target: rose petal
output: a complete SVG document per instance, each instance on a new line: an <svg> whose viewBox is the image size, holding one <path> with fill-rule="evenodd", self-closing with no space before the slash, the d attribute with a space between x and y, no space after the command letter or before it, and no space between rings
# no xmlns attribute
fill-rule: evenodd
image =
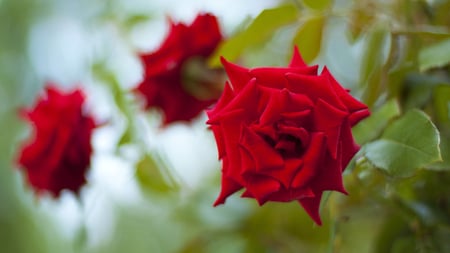
<svg viewBox="0 0 450 253"><path fill-rule="evenodd" d="M247 69L227 61L224 57L221 57L221 62L230 80L232 87L235 92L239 92L252 78L253 77L249 74L249 70Z"/></svg>
<svg viewBox="0 0 450 253"><path fill-rule="evenodd" d="M274 125L266 125L256 124L252 124L249 128L256 133L263 137L263 138L266 137L271 140L275 140L277 137L278 136L277 131L273 126ZM266 141L268 141L267 138Z"/></svg>
<svg viewBox="0 0 450 253"><path fill-rule="evenodd" d="M169 31L167 36L159 48L155 51L151 53L141 54L140 57L143 64L145 72L145 76L157 76L168 71L172 71L176 69L179 69L181 64L187 56L185 54L186 50L180 50L176 47L182 43L184 43L186 36L189 36L189 28L185 24L179 23L173 23L170 19L170 26Z"/></svg>
<svg viewBox="0 0 450 253"><path fill-rule="evenodd" d="M342 152L342 169L344 169L353 157L358 151L359 150L359 146L354 140L349 122L348 123L347 121L343 123L341 130L341 134Z"/></svg>
<svg viewBox="0 0 450 253"><path fill-rule="evenodd" d="M297 145L295 141L286 139L280 139L276 144L274 148L277 150L289 151L294 150L295 150Z"/></svg>
<svg viewBox="0 0 450 253"><path fill-rule="evenodd" d="M238 148L240 136L241 136L241 131L242 127L234 121L225 121L220 124L222 131L225 149L226 157L228 161L233 167L225 166L225 160L224 163L223 173L227 176L234 179L234 180L238 180L241 176L241 169L235 167L241 164L241 158L240 153ZM224 129L228 130L230 131L224 131Z"/></svg>
<svg viewBox="0 0 450 253"><path fill-rule="evenodd" d="M336 158L338 145L338 141L340 140L341 125L344 121L348 114L347 112L337 109L321 99L318 99L315 109L314 114L314 127L316 131L324 132L327 137L327 144L333 158Z"/></svg>
<svg viewBox="0 0 450 253"><path fill-rule="evenodd" d="M346 110L346 106L340 101L337 95L334 90L331 86L329 81L327 77L321 76L311 76L295 74L291 73L287 73L285 76L288 81L289 86L289 90L292 92L303 94L307 96L312 100L315 101L320 98L325 101L342 110Z"/></svg>
<svg viewBox="0 0 450 253"><path fill-rule="evenodd" d="M310 109L314 106L314 104L310 97L309 97L304 94L300 94L289 91L289 98L290 98L289 102L290 104L288 109L287 107L287 111L292 112L297 112L301 110Z"/></svg>
<svg viewBox="0 0 450 253"><path fill-rule="evenodd" d="M303 148L309 145L309 139L310 135L309 134L304 128L300 127L296 127L284 125L280 125L279 127L279 131L282 133L290 135L295 137L299 139L301 142Z"/></svg>
<svg viewBox="0 0 450 253"><path fill-rule="evenodd" d="M245 119L246 115L246 110L242 108L237 108L235 109L231 108L227 108L231 110L228 110L223 112L214 117L209 120L208 121L209 124L216 125L221 123L219 122L228 121L226 120L238 121L235 119Z"/></svg>
<svg viewBox="0 0 450 253"><path fill-rule="evenodd" d="M294 52L290 63L289 66L290 67L302 67L307 66L303 59L304 58L302 58L297 46L294 47Z"/></svg>
<svg viewBox="0 0 450 253"><path fill-rule="evenodd" d="M242 189L242 186L238 183L231 179L225 176L222 176L221 191L218 197L214 203L213 206L216 206L225 203L225 202L228 197L241 189Z"/></svg>
<svg viewBox="0 0 450 253"><path fill-rule="evenodd" d="M220 119L218 118L223 118L225 113L232 111L241 110L245 110L247 113L245 120L247 122L255 120L256 117L255 112L257 104L255 102L259 101L260 92L257 88L256 79L251 79L242 89L239 93L237 93L233 100L232 100L222 109L222 113L219 115L213 115L213 118L210 120L216 121ZM248 117L253 116L255 117Z"/></svg>
<svg viewBox="0 0 450 253"><path fill-rule="evenodd" d="M251 153L241 146L239 146L240 159L241 159L240 167L241 175L249 171L256 172L256 167L254 159Z"/></svg>
<svg viewBox="0 0 450 253"><path fill-rule="evenodd" d="M253 174L245 174L245 186L248 192L258 201L259 205L263 205L266 201L267 202L270 194L275 192L280 189L280 183L272 178L265 176Z"/></svg>
<svg viewBox="0 0 450 253"><path fill-rule="evenodd" d="M284 163L284 167L280 169L276 169L262 172L263 174L271 177L277 180L282 184L285 189L289 189L293 178L298 171L302 166L303 165L303 161L301 159L297 158L293 158L289 159L286 159Z"/></svg>
<svg viewBox="0 0 450 253"><path fill-rule="evenodd" d="M223 158L226 154L225 145L225 140L223 139L222 132L219 126L215 125L213 125L210 127L214 135L216 141L216 145L218 150L218 158L219 160Z"/></svg>
<svg viewBox="0 0 450 253"><path fill-rule="evenodd" d="M220 42L222 40L222 36L220 30L219 24L216 17L210 14L201 14L203 15L198 15L191 25L190 29L187 39L182 42L189 45L190 49L185 51L193 55L200 55L204 57L209 56ZM190 34L195 34L195 36L189 36Z"/></svg>
<svg viewBox="0 0 450 253"><path fill-rule="evenodd" d="M316 192L331 191L337 191L342 193L347 194L343 184L342 173L343 168L342 167L342 149L340 146L339 151L337 158L339 159L332 159L328 154L323 160L323 164L319 170L320 175L325 175L327 176L317 177L310 183L310 187Z"/></svg>
<svg viewBox="0 0 450 253"><path fill-rule="evenodd" d="M290 73L306 75L317 75L318 65L310 67L307 66L303 67L292 68L272 67L263 67L251 69L250 68L249 72L251 76L257 79L258 84L269 87L274 88L280 89L287 88L287 81L284 77L286 73Z"/></svg>
<svg viewBox="0 0 450 253"><path fill-rule="evenodd" d="M270 170L275 169L283 168L284 164L284 160L276 150L272 147L260 136L248 128L244 128L242 135L239 142L239 148L244 149L254 162L256 171Z"/></svg>
<svg viewBox="0 0 450 253"><path fill-rule="evenodd" d="M337 95L340 99L346 106L348 110L348 111L353 112L365 109L367 109L367 106L357 100L350 95L349 92L342 87L331 74L326 66L325 66L321 74L321 76L322 76L326 77L329 81L332 87L335 91Z"/></svg>
<svg viewBox="0 0 450 253"><path fill-rule="evenodd" d="M349 118L350 125L353 127L355 125L360 121L365 118L369 116L370 116L370 111L367 109L361 109L363 110L356 111L351 114Z"/></svg>
<svg viewBox="0 0 450 253"><path fill-rule="evenodd" d="M311 138L310 144L302 158L303 158L303 165L301 169L297 173L294 178L292 182L291 187L298 188L304 188L309 182L312 179L316 176L320 170L320 166L322 166L322 160L325 152L326 138L323 133L312 133Z"/></svg>
<svg viewBox="0 0 450 253"><path fill-rule="evenodd" d="M305 96L289 92L287 89L277 90L272 89L265 87L260 89L262 92L262 97L268 99L262 99L265 103L265 107L261 114L260 119L260 123L264 125L272 124L281 118L281 116L286 117L288 115L294 116L295 115L301 118L309 114L308 108L309 110L313 105L310 100L305 97Z"/></svg>
<svg viewBox="0 0 450 253"><path fill-rule="evenodd" d="M281 113L281 114L284 124L288 125L289 124L297 126L300 126L305 129L312 129L313 123L312 125L311 114L312 110L310 109L306 109L304 110L300 110L296 112L285 112Z"/></svg>
<svg viewBox="0 0 450 253"><path fill-rule="evenodd" d="M242 198L256 198L247 190L245 190L241 195Z"/></svg>
<svg viewBox="0 0 450 253"><path fill-rule="evenodd" d="M297 189L288 189L283 191L279 191L271 194L269 200L272 201L285 202L289 202L294 200L298 200L306 198L311 198L315 196L313 191L309 188L301 188Z"/></svg>
<svg viewBox="0 0 450 253"><path fill-rule="evenodd" d="M262 112L260 117L259 120L262 125L270 125L280 118L280 113L285 110L284 109L289 99L289 95L287 90L284 89L280 91L274 91L269 93L265 93L271 95L268 100L265 107L263 112Z"/></svg>
<svg viewBox="0 0 450 253"><path fill-rule="evenodd" d="M299 202L308 214L313 220L316 224L320 226L322 224L319 212L320 205L322 194L321 192L315 194L315 197L307 198L300 199Z"/></svg>
<svg viewBox="0 0 450 253"><path fill-rule="evenodd" d="M207 110L207 114L209 118L209 119L206 124L215 124L213 123L214 121L215 115L219 114L223 109L234 97L235 96L233 90L232 92L231 86L229 82L226 82L225 85L224 89L220 98L212 110Z"/></svg>

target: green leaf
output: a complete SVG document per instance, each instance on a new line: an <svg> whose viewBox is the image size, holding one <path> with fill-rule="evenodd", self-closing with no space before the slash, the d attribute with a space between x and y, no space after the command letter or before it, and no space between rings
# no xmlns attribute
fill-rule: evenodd
<svg viewBox="0 0 450 253"><path fill-rule="evenodd" d="M216 67L220 66L220 55L228 59L226 60L232 61L236 60L246 48L252 47L264 42L272 36L273 32L282 26L295 22L297 19L297 9L292 5L285 5L271 9L267 9L261 12L248 27L248 28L233 37L232 37L220 45L209 59L208 64L212 67Z"/></svg>
<svg viewBox="0 0 450 253"><path fill-rule="evenodd" d="M294 45L296 45L301 53L304 60L309 63L316 58L320 51L322 38L322 33L325 22L324 16L312 16L307 19L300 27L297 32L293 40Z"/></svg>
<svg viewBox="0 0 450 253"><path fill-rule="evenodd" d="M425 71L432 68L445 66L450 63L450 39L447 39L431 45L423 48L419 52L419 65L420 71Z"/></svg>
<svg viewBox="0 0 450 253"><path fill-rule="evenodd" d="M317 10L324 10L331 6L331 4L334 2L331 0L302 0L305 5L310 8Z"/></svg>
<svg viewBox="0 0 450 253"><path fill-rule="evenodd" d="M404 177L411 176L418 169L433 162L441 160L441 156L439 146L440 141L439 132L429 118L424 112L417 110L411 110L402 117L387 127L380 139L366 145L364 148L365 155L370 162L380 169L395 177Z"/></svg>
<svg viewBox="0 0 450 253"><path fill-rule="evenodd" d="M450 123L450 85L449 85L441 84L443 85L438 85L433 91L433 102L434 108L438 122L443 123Z"/></svg>
<svg viewBox="0 0 450 253"><path fill-rule="evenodd" d="M133 130L130 126L128 123L124 131L119 139L118 144L117 144L119 147L124 145L129 144L133 142L133 136L134 138Z"/></svg>
<svg viewBox="0 0 450 253"><path fill-rule="evenodd" d="M440 171L450 171L450 139L448 135L447 136L443 133L441 131L441 138L440 148L442 157L442 161L438 161L427 166L426 169Z"/></svg>
<svg viewBox="0 0 450 253"><path fill-rule="evenodd" d="M379 136L383 130L393 118L400 116L400 108L398 102L394 99L387 102L382 106L374 113L369 117L360 122L354 127L352 129L353 134L357 143L362 144L372 140Z"/></svg>
<svg viewBox="0 0 450 253"><path fill-rule="evenodd" d="M383 23L377 23L368 31L366 39L366 43L362 62L361 73L361 79L363 82L369 79L370 76L378 66L382 65L383 61L383 50L388 39L386 38L389 36L388 31L387 25Z"/></svg>
<svg viewBox="0 0 450 253"><path fill-rule="evenodd" d="M362 65L360 69L360 82L365 88L363 99L367 105L372 106L380 96L381 91L382 93L381 79L383 72L383 65L386 59L386 47L391 46L387 43L390 41L390 35L387 23L380 22L374 25L368 32L366 36L366 42L364 50L363 49Z"/></svg>
<svg viewBox="0 0 450 253"><path fill-rule="evenodd" d="M405 108L405 110L416 108L422 108L426 107L429 102L432 98L432 95L436 82L432 76L427 75L413 74L409 74L403 82L402 100L403 100L402 108Z"/></svg>
<svg viewBox="0 0 450 253"><path fill-rule="evenodd" d="M154 159L151 155L146 155L136 164L136 175L137 179L140 184L144 189L149 190L153 192L166 193L176 188L176 184L170 174L167 168L158 161Z"/></svg>
<svg viewBox="0 0 450 253"><path fill-rule="evenodd" d="M124 27L128 29L131 29L137 25L150 21L152 17L150 15L144 14L137 14L126 18L123 23Z"/></svg>

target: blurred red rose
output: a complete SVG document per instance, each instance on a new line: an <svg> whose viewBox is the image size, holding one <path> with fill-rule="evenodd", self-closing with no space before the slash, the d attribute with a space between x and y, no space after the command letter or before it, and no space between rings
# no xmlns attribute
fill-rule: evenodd
<svg viewBox="0 0 450 253"><path fill-rule="evenodd" d="M32 123L34 127L33 135L22 147L19 159L19 163L24 171L30 185L39 193L46 191L51 193L54 197L58 197L62 190L66 189L78 194L81 187L85 184L86 180L85 175L90 165L90 159L92 151L91 142L91 137L93 129L95 125L93 118L85 114L83 110L84 95L79 89L67 94L63 94L54 87L48 87L44 96L39 98L35 107L23 113L26 119Z"/></svg>
<svg viewBox="0 0 450 253"><path fill-rule="evenodd" d="M261 206L268 201L288 202L294 200L298 201L314 221L320 225L319 207L323 191L338 191L346 194L342 180L342 172L359 148L352 138L351 127L370 114L367 107L353 98L332 76L326 67L318 76L318 66L306 66L296 48L290 65L285 68L266 67L247 69L221 59L229 78L222 96L215 107L208 112L209 122L217 143L219 156L223 163L222 174L222 190L214 205L223 204L227 197L244 187L243 197L255 198Z"/></svg>
<svg viewBox="0 0 450 253"><path fill-rule="evenodd" d="M157 108L162 110L164 117L164 126L175 121L189 121L195 117L208 106L215 102L220 95L214 86L223 82L219 79L219 83L215 77L219 74L214 70L207 68L205 60L211 54L221 41L222 37L216 17L209 14L203 14L197 16L191 25L188 26L182 23L171 23L170 32L158 50L148 54L141 55L141 59L144 65L144 76L143 81L137 86L137 91L142 94L145 99L145 108Z"/></svg>

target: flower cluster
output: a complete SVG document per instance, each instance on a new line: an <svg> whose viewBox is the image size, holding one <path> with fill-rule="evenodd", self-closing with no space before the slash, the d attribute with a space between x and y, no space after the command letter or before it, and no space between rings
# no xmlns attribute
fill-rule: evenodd
<svg viewBox="0 0 450 253"><path fill-rule="evenodd" d="M222 174L222 190L214 205L223 204L228 196L244 188L243 196L256 199L260 205L268 201L288 202L293 200L298 201L317 224L321 224L319 209L322 193L326 191L335 191L346 193L342 181L342 172L359 148L353 139L351 129L357 122L369 115L368 107L353 98L333 77L326 68L318 75L318 66L306 66L296 49L289 67L282 68L268 67L247 69L221 59L229 78L223 94L214 108L208 112L209 123L217 141L219 156L223 163Z"/></svg>

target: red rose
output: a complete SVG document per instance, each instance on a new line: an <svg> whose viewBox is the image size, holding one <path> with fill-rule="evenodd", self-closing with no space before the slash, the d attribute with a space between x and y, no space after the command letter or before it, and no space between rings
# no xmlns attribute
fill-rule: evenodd
<svg viewBox="0 0 450 253"><path fill-rule="evenodd" d="M34 125L34 134L22 148L19 159L19 163L26 174L29 184L39 193L43 191L49 191L54 197L58 197L61 191L65 189L78 193L81 187L86 181L85 175L90 164L90 159L92 151L91 142L92 131L95 126L93 118L85 114L82 107L84 101L84 97L80 89L65 95L53 87L46 88L46 95L40 98L34 108L24 113L24 116Z"/></svg>
<svg viewBox="0 0 450 253"><path fill-rule="evenodd" d="M161 109L164 115L164 124L166 125L175 121L188 121L195 117L208 106L215 102L221 93L213 92L208 92L205 97L194 96L196 91L192 91L193 88L207 91L211 89L210 76L215 74L208 73L214 70L207 69L205 64L197 63L204 61L214 50L222 39L222 37L216 17L209 14L204 14L197 16L190 26L180 23L171 23L170 31L167 37L158 50L152 53L141 55L141 59L144 65L144 80L137 86L137 91L145 97L145 108L157 108ZM206 73L185 73L193 69L188 66L190 63L197 64L195 71L200 67L200 71ZM192 74L197 75L205 74L204 77L199 76L197 81L192 79ZM196 87L191 87L193 80Z"/></svg>
<svg viewBox="0 0 450 253"><path fill-rule="evenodd" d="M213 109L208 111L209 121L217 143L219 156L223 163L221 192L214 205L223 204L227 197L244 187L243 197L255 198L261 206L268 201L288 202L294 200L298 201L315 222L320 225L319 207L323 191L338 191L346 194L342 180L342 172L359 148L352 138L351 127L370 114L367 107L353 98L332 76L326 68L318 75L318 66L306 66L296 48L291 64L285 68L267 67L248 69L230 63L222 58L222 62L229 77L223 94Z"/></svg>

